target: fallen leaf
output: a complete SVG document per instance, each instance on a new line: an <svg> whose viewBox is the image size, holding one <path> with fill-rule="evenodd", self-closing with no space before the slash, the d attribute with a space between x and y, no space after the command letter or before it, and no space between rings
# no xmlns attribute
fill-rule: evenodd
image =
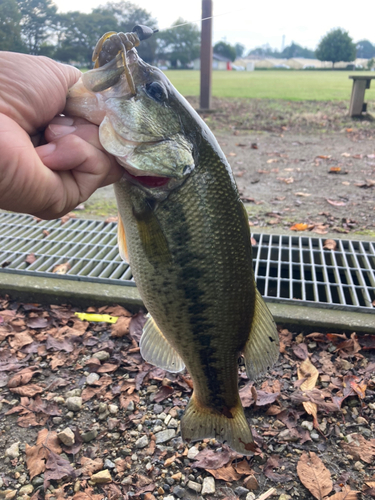
<svg viewBox="0 0 375 500"><path fill-rule="evenodd" d="M232 465L231 464L217 469L206 469L214 478L218 480L231 481L235 481L239 480L242 476L242 475L237 473Z"/></svg>
<svg viewBox="0 0 375 500"><path fill-rule="evenodd" d="M302 197L310 197L311 195L312 194L301 192L300 192L293 193L297 196Z"/></svg>
<svg viewBox="0 0 375 500"><path fill-rule="evenodd" d="M46 469L44 473L44 489L46 490L50 484L50 480L59 480L68 476L74 479L76 476L75 471L71 465L70 465L69 461L63 458L59 455L50 450L49 450L47 459L46 464Z"/></svg>
<svg viewBox="0 0 375 500"><path fill-rule="evenodd" d="M332 205L337 207L346 206L346 203L342 201L337 201L329 199L326 199L327 202Z"/></svg>
<svg viewBox="0 0 375 500"><path fill-rule="evenodd" d="M167 386L163 386L156 394L154 400L157 403L159 403L165 399L169 397L173 394L174 390L172 387L165 385Z"/></svg>
<svg viewBox="0 0 375 500"><path fill-rule="evenodd" d="M294 182L294 178L292 177L285 178L281 177L280 177L276 179L278 179L278 180L283 182L287 184L290 184Z"/></svg>
<svg viewBox="0 0 375 500"><path fill-rule="evenodd" d="M47 318L41 317L36 317L28 320L26 324L27 324L28 327L34 329L42 329L47 327L49 323L49 321Z"/></svg>
<svg viewBox="0 0 375 500"><path fill-rule="evenodd" d="M111 216L104 220L106 221L103 221L107 224L112 223L118 223L118 216Z"/></svg>
<svg viewBox="0 0 375 500"><path fill-rule="evenodd" d="M124 336L129 334L129 329L130 323L132 318L123 316L123 317L118 318L118 321L114 324L112 325L111 330L111 337L120 338Z"/></svg>
<svg viewBox="0 0 375 500"><path fill-rule="evenodd" d="M78 492L73 496L72 500L103 500L103 495L102 493L94 494L94 492L93 488L89 487L83 491Z"/></svg>
<svg viewBox="0 0 375 500"><path fill-rule="evenodd" d="M37 394L41 393L45 390L41 387L36 384L28 384L30 385L25 385L23 386L10 388L10 391L20 395L21 396L33 397Z"/></svg>
<svg viewBox="0 0 375 500"><path fill-rule="evenodd" d="M315 158L324 159L330 159L331 157L331 155L319 155Z"/></svg>
<svg viewBox="0 0 375 500"><path fill-rule="evenodd" d="M333 489L333 485L330 472L324 465L320 458L314 452L309 452L310 457L305 453L303 453L297 465L297 473L303 485L310 491L313 496L319 500L323 500Z"/></svg>
<svg viewBox="0 0 375 500"><path fill-rule="evenodd" d="M341 492L338 492L333 495L329 497L329 500L357 500L359 491L351 490L350 486L346 485L347 486L344 486Z"/></svg>
<svg viewBox="0 0 375 500"><path fill-rule="evenodd" d="M328 240L325 240L323 245L323 249L335 250L337 248L337 244L335 240L331 239L326 239Z"/></svg>
<svg viewBox="0 0 375 500"><path fill-rule="evenodd" d="M290 227L291 230L298 231L305 231L308 227L308 225L304 223L297 223Z"/></svg>
<svg viewBox="0 0 375 500"><path fill-rule="evenodd" d="M231 451L226 449L218 453L208 448L205 448L196 455L194 465L195 468L200 468L214 470L221 468L232 460L233 454Z"/></svg>
<svg viewBox="0 0 375 500"><path fill-rule="evenodd" d="M10 379L7 385L8 385L9 388L14 388L19 386L22 385L28 384L28 383L36 372L34 370L37 368L33 367L28 367L23 369Z"/></svg>
<svg viewBox="0 0 375 500"><path fill-rule="evenodd" d="M341 167L331 167L328 173L335 174L340 173L341 171Z"/></svg>
<svg viewBox="0 0 375 500"><path fill-rule="evenodd" d="M293 476L276 472L273 470L284 466L282 462L277 456L272 456L268 458L263 470L263 474L268 478L275 482L281 483L293 480Z"/></svg>
<svg viewBox="0 0 375 500"><path fill-rule="evenodd" d="M73 212L69 212L69 213L60 218L61 222L61 225L65 224L67 222L72 218L76 218L76 216Z"/></svg>
<svg viewBox="0 0 375 500"><path fill-rule="evenodd" d="M76 472L79 472L79 475L83 474L85 476L90 476L94 473L100 470L102 470L103 466L103 459L99 458L93 459L91 459L87 457L82 457L81 460L81 468Z"/></svg>
<svg viewBox="0 0 375 500"><path fill-rule="evenodd" d="M341 443L341 446L345 452L351 455L356 460L362 460L367 463L371 464L373 462L375 455L375 439L366 440L361 434L357 433L352 433L354 434L347 435L348 443L345 442Z"/></svg>
<svg viewBox="0 0 375 500"><path fill-rule="evenodd" d="M318 371L316 368L311 362L309 358L306 358L301 364L298 368L297 372L298 376L298 380L305 379L305 380L300 386L301 392L313 390L315 386L320 373ZM310 402L302 402L303 406L308 414L313 416L314 423L314 427L318 429L319 425L317 419L317 404Z"/></svg>
<svg viewBox="0 0 375 500"><path fill-rule="evenodd" d="M67 262L55 266L52 271L53 273L63 275L67 274L67 272L71 269L71 265Z"/></svg>
<svg viewBox="0 0 375 500"><path fill-rule="evenodd" d="M53 450L58 453L61 453L62 449L58 443L57 433L54 431L48 431L48 429L42 429L38 434L37 442L35 446L30 446L26 443L25 451L27 468L28 468L30 476L30 480L34 477L44 472L45 470L46 462L49 450Z"/></svg>
<svg viewBox="0 0 375 500"><path fill-rule="evenodd" d="M15 335L11 337L10 336L8 341L11 347L16 350L18 351L19 350L23 347L30 344L34 341L33 337L27 332L23 331L21 332L13 334Z"/></svg>
<svg viewBox="0 0 375 500"><path fill-rule="evenodd" d="M38 259L36 258L34 253L29 254L25 259L25 262L28 264L32 264Z"/></svg>

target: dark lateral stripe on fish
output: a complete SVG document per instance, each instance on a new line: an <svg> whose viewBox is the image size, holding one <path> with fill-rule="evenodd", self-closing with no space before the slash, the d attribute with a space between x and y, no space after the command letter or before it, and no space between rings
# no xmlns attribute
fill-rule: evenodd
<svg viewBox="0 0 375 500"><path fill-rule="evenodd" d="M176 204L173 209L179 213L179 217L182 223L178 231L173 231L172 235L174 243L179 248L178 257L174 255L175 262L181 266L181 271L178 276L177 286L183 292L187 302L187 309L190 315L189 321L191 326L192 335L194 339L194 343L198 346L197 352L205 379L205 383L209 394L208 401L209 406L217 409L221 413L226 411L225 402L222 392L222 387L220 381L220 374L215 365L218 360L216 348L211 345L212 337L208 333L216 327L204 313L209 311L211 305L204 302L204 298L205 292L199 288L199 280L205 277L206 270L193 264L195 263L200 264L199 255L195 252L191 252L187 243L191 240L187 223L182 205L178 206ZM208 276L205 282L208 283Z"/></svg>

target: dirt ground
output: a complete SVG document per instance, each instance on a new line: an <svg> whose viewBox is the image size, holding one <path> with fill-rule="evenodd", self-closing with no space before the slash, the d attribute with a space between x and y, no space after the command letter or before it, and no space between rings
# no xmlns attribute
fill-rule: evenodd
<svg viewBox="0 0 375 500"><path fill-rule="evenodd" d="M238 186L249 213L250 222L256 227L273 227L276 232L279 228L289 229L296 224L305 224L299 227L316 234L337 233L354 233L361 237L375 238L375 123L370 115L354 120L348 117L347 103L288 102L282 101L213 99L214 112L203 114L203 118L214 132L231 165ZM89 217L105 217L117 213L112 187L97 191L85 205L85 210L77 215ZM190 98L191 103L197 108L198 99Z"/></svg>

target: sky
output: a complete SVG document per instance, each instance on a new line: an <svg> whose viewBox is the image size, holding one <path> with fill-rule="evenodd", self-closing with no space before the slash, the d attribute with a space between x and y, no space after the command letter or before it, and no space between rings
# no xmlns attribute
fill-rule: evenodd
<svg viewBox="0 0 375 500"><path fill-rule="evenodd" d="M289 45L292 41L310 49L315 49L321 39L329 30L339 27L345 29L354 40L368 39L371 43L375 44L375 0L363 0L355 5L351 2L346 2L342 0L316 0L312 2L306 2L299 0L267 0L263 1L241 0L213 0L213 43L223 40L231 44L240 43L244 45L247 50L267 44L278 50L282 49L283 36L285 36L285 46ZM158 22L159 29L167 28L180 17L190 22L198 21L201 17L202 0L129 0L134 4L138 5L148 11ZM61 13L76 10L88 13L94 8L106 3L106 0L53 0Z"/></svg>

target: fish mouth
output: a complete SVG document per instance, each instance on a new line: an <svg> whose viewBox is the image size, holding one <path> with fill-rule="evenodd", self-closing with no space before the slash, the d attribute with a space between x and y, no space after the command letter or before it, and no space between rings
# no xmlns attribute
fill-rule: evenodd
<svg viewBox="0 0 375 500"><path fill-rule="evenodd" d="M165 186L172 179L169 177L153 176L143 175L139 176L133 175L127 170L125 169L125 177L132 182L136 184L140 184L146 188L159 188Z"/></svg>

